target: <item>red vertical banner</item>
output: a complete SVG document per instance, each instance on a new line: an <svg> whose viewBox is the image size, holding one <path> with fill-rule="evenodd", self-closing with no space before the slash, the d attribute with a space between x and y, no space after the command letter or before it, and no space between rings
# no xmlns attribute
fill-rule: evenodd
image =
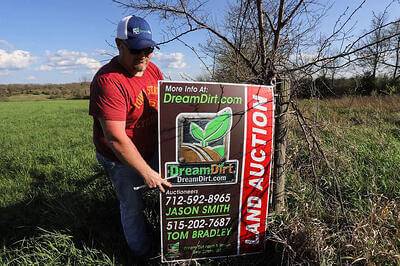
<svg viewBox="0 0 400 266"><path fill-rule="evenodd" d="M274 97L272 87L258 86L247 86L247 90L246 103L247 103L245 125L245 138L243 156L244 165L243 169L241 191L241 215L239 229L239 245L238 250L239 254L261 252L264 248L264 244L266 229L266 220L268 213L269 193L273 147L274 107Z"/></svg>

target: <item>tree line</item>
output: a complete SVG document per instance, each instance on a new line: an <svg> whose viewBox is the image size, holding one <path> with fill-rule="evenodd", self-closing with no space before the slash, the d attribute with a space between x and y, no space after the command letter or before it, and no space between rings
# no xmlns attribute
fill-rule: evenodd
<svg viewBox="0 0 400 266"><path fill-rule="evenodd" d="M89 92L90 82L81 82L79 83L55 84L0 84L0 99L6 99L9 97L22 94L29 95L41 95L51 99L63 98L74 99L87 99L89 96Z"/></svg>

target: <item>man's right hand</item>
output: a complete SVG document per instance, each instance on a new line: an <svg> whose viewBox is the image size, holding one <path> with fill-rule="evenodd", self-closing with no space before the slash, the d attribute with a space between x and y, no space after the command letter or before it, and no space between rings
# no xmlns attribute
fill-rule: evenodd
<svg viewBox="0 0 400 266"><path fill-rule="evenodd" d="M116 121L106 120L99 118L105 136L110 146L114 153L120 160L120 161L136 170L139 174L143 177L146 184L149 188L154 188L158 187L160 191L165 192L164 186L169 187L173 186L166 180L161 178L160 174L155 171L148 165L139 152L134 144L126 134L125 129L125 121Z"/></svg>
<svg viewBox="0 0 400 266"><path fill-rule="evenodd" d="M172 187L172 184L168 181L162 178L159 173L158 173L152 169L149 169L147 173L143 175L144 180L148 187L150 188L154 188L158 187L160 191L164 193L165 191L165 190L164 186L168 187Z"/></svg>

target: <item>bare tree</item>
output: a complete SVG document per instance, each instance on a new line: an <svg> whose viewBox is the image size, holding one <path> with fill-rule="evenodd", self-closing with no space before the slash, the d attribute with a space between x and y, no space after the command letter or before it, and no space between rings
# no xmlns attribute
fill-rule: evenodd
<svg viewBox="0 0 400 266"><path fill-rule="evenodd" d="M388 28L382 27L387 21L387 13L386 12L379 14L374 13L371 22L371 29L376 29L360 44L366 46L366 48L360 51L358 54L361 59L359 61L360 65L370 73L371 73L371 78L375 79L378 71L381 64L379 63L386 61L388 50L389 44L389 40L383 41L378 41L384 39L388 34ZM372 43L374 45L367 45Z"/></svg>
<svg viewBox="0 0 400 266"><path fill-rule="evenodd" d="M381 60L381 64L385 66L393 69L393 71L391 75L393 81L397 80L399 78L398 71L399 73L400 61L400 22L395 22L388 30L388 34L392 35L396 35L395 37L391 39L388 45L388 52L387 50L388 55L386 59L387 60Z"/></svg>
<svg viewBox="0 0 400 266"><path fill-rule="evenodd" d="M400 24L399 22L394 24L393 25L391 29L392 34L398 34L398 36L394 38L391 44L395 53L394 56L394 61L392 79L394 80L398 78L398 72L400 61Z"/></svg>
<svg viewBox="0 0 400 266"><path fill-rule="evenodd" d="M199 54L199 49L191 48L199 57L210 75L210 79L225 80L240 82L252 82L260 84L276 84L276 91L275 148L273 179L275 184L275 209L278 213L283 210L285 205L284 198L287 130L286 125L288 111L292 93L300 83L299 78L312 76L323 68L338 69L360 59L357 53L370 47L379 46L384 42L397 36L398 33L382 35L386 28L390 27L395 21L387 23L383 20L376 24L374 29L354 37L351 22L353 17L362 7L366 0L361 0L359 5L353 10L346 9L338 18L330 35L323 36L316 31L321 20L326 14L330 7L325 1L311 0L236 0L226 12L226 18L222 25L213 20L204 0L112 0L121 6L144 15L158 15L164 28L165 38L160 45L173 41L179 41L183 42L182 37L195 31L206 30L209 34L209 39L202 52L205 56L212 59L212 65L207 64ZM306 125L306 119L297 119L304 129L304 133L312 136L312 132ZM310 146L314 148L323 155L322 151L317 143ZM286 83L284 78L291 79L291 87ZM369 42L365 41L373 35L378 36ZM298 109L293 105L296 113L301 117ZM316 138L310 137L311 141L316 142ZM336 53L330 52L334 46Z"/></svg>
<svg viewBox="0 0 400 266"><path fill-rule="evenodd" d="M339 73L340 68L337 66L341 65L342 58L338 57L333 59L322 66L321 65L321 69L319 73L322 78L323 81L327 80L325 84L324 82L324 87L326 87L328 91L330 91L332 95L335 95L335 79ZM333 52L329 52L326 54L336 54L337 52L335 51Z"/></svg>

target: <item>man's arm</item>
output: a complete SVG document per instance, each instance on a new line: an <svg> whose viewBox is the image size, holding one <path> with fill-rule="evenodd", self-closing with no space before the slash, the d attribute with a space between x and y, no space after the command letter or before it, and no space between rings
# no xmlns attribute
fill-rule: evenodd
<svg viewBox="0 0 400 266"><path fill-rule="evenodd" d="M173 186L166 180L161 178L160 174L153 170L146 162L141 155L137 149L135 145L126 134L125 129L125 121L116 121L106 120L99 118L100 123L102 127L104 134L114 153L120 161L136 170L143 178L148 187L153 188L158 187L160 191L165 192L163 185L169 187Z"/></svg>

